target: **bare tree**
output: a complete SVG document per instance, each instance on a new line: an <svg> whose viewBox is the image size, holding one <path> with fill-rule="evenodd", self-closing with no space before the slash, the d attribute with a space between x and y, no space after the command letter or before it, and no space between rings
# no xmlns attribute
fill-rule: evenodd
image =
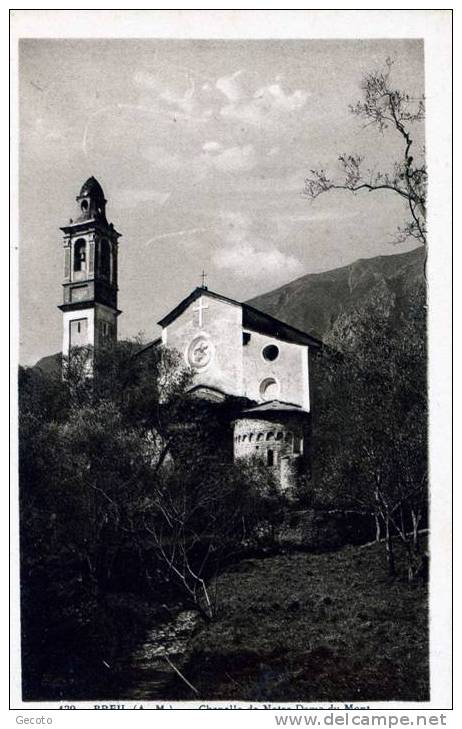
<svg viewBox="0 0 462 729"><path fill-rule="evenodd" d="M391 82L392 59L387 58L385 71L375 71L366 75L362 83L363 99L350 107L350 112L364 121L364 126L375 125L382 135L389 128L401 137L403 146L402 158L394 162L389 171L378 171L365 168L363 155L343 153L338 156L341 168L341 177L337 178L331 177L323 168L311 170L311 176L305 179L305 195L313 200L320 195L333 189L348 190L354 193L365 190L370 191L389 191L401 197L407 204L410 220L402 227L398 228L398 243L411 236L426 245L426 199L427 177L424 149L417 150L413 136L414 124L422 121L425 116L425 101L423 96L416 98L401 90L394 88Z"/></svg>
<svg viewBox="0 0 462 729"><path fill-rule="evenodd" d="M190 431L180 452L176 451L173 459L158 472L153 480L150 494L139 506L140 531L144 532L156 558L156 568L160 568L166 579L176 584L187 599L209 620L214 619L218 606L218 577L224 561L240 551L244 542L258 538L262 531L274 531L273 526L280 518L282 500L277 490L275 480L259 462L243 459L234 464L211 457L194 445L194 433Z"/></svg>

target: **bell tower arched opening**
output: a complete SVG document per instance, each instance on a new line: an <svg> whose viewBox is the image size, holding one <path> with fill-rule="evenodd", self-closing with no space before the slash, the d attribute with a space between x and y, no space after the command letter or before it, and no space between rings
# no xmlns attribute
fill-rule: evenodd
<svg viewBox="0 0 462 729"><path fill-rule="evenodd" d="M86 240L81 238L74 243L73 270L75 272L86 272Z"/></svg>

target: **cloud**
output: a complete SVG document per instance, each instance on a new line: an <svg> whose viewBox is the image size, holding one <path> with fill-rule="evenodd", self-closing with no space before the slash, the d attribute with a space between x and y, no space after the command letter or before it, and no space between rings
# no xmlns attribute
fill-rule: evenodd
<svg viewBox="0 0 462 729"><path fill-rule="evenodd" d="M302 109L306 104L309 94L306 90L297 89L292 92L285 91L281 85L279 76L274 82L259 88L252 94L247 91L243 83L243 72L239 71L231 76L219 78L216 84L218 89L223 93L229 103L225 104L220 111L221 116L247 122L254 125L260 125L274 122L291 113Z"/></svg>
<svg viewBox="0 0 462 729"><path fill-rule="evenodd" d="M195 80L187 73L188 82L188 86L184 91L169 87L162 83L157 76L149 72L143 71L139 71L134 74L133 80L135 84L141 88L154 93L155 100L163 106L166 110L173 111L176 117L191 120L203 122L209 120L214 111L210 108L206 108L203 102L197 93ZM181 83L184 88L184 78ZM202 85L201 89L204 90Z"/></svg>
<svg viewBox="0 0 462 729"><path fill-rule="evenodd" d="M245 279L256 279L262 275L271 277L272 281L289 279L302 274L305 269L301 261L291 254L281 250L273 243L261 240L252 230L252 222L249 216L239 213L227 212L221 214L221 221L224 231L220 239L220 248L213 253L213 262L217 269L226 270Z"/></svg>
<svg viewBox="0 0 462 729"><path fill-rule="evenodd" d="M214 141L210 141L203 144L202 149L207 152L212 151L217 151L221 149L222 149L222 145L219 143Z"/></svg>
<svg viewBox="0 0 462 729"><path fill-rule="evenodd" d="M160 145L149 146L144 152L144 156L152 163L153 167L175 175L186 170L190 178L196 180L205 180L212 170L229 174L236 174L253 169L258 163L258 156L254 146L250 144L225 148L219 142L211 141L202 144L202 150L198 153L188 149L171 151Z"/></svg>
<svg viewBox="0 0 462 729"><path fill-rule="evenodd" d="M225 148L217 142L204 143L201 153L192 156L187 152L171 152L160 146L150 146L145 152L145 157L152 163L155 168L172 173L184 172L186 169L191 178L202 180L213 170L234 174L251 170L258 164L258 158L255 148L250 144Z"/></svg>
<svg viewBox="0 0 462 729"><path fill-rule="evenodd" d="M262 274L270 275L274 278L289 278L303 274L304 266L295 256L285 253L273 245L262 247L256 247L253 243L241 241L230 247L224 248L216 252L213 257L213 261L217 268L228 270L241 277L250 279L257 278Z"/></svg>
<svg viewBox="0 0 462 729"><path fill-rule="evenodd" d="M154 241L169 238L174 238L188 236L200 232L206 232L214 229L203 227L198 227L194 228L191 228L159 234L149 239L145 244L146 246Z"/></svg>
<svg viewBox="0 0 462 729"><path fill-rule="evenodd" d="M254 98L260 102L263 109L278 109L289 112L296 110L305 106L308 97L308 93L299 89L290 94L286 94L278 82L264 87L256 91Z"/></svg>
<svg viewBox="0 0 462 729"><path fill-rule="evenodd" d="M246 94L240 82L239 78L242 77L243 71L239 70L229 76L224 76L217 79L216 86L226 97L230 102L237 102Z"/></svg>
<svg viewBox="0 0 462 729"><path fill-rule="evenodd" d="M256 166L257 162L257 156L253 145L249 144L241 147L237 146L228 148L216 154L206 154L206 162L211 166L219 170L227 172L236 172L249 170Z"/></svg>
<svg viewBox="0 0 462 729"><path fill-rule="evenodd" d="M190 85L183 95L179 94L172 90L168 89L160 93L160 98L162 99L171 105L176 107L185 113L189 115L196 111L197 105L195 97L195 84L194 80L190 80Z"/></svg>
<svg viewBox="0 0 462 729"><path fill-rule="evenodd" d="M174 112L176 117L201 122L208 122L217 114L223 118L244 121L256 126L273 123L303 108L310 93L301 89L291 91L283 88L283 80L279 75L266 85L255 88L251 75L242 70L218 78L215 83L215 94L210 83L197 83L190 72L183 74L175 84L167 86L157 74L144 70L139 70L133 75L134 84L154 97L156 103L167 112Z"/></svg>

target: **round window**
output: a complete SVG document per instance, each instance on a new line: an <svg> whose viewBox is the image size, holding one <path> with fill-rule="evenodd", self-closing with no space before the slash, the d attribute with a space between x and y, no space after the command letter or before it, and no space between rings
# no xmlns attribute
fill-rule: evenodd
<svg viewBox="0 0 462 729"><path fill-rule="evenodd" d="M188 364L192 367L199 370L205 368L211 361L214 354L214 350L212 342L208 338L203 335L199 335L193 339L189 345L187 350L186 357Z"/></svg>
<svg viewBox="0 0 462 729"><path fill-rule="evenodd" d="M262 350L262 354L265 360L270 361L274 361L278 358L279 354L279 348L275 345L268 345Z"/></svg>
<svg viewBox="0 0 462 729"><path fill-rule="evenodd" d="M274 378L267 378L261 383L260 388L260 394L262 398L267 401L273 400L278 398L279 394L279 386Z"/></svg>

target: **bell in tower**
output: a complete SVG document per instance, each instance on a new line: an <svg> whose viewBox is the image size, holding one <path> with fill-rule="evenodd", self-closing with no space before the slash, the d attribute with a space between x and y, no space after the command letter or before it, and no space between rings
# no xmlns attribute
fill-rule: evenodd
<svg viewBox="0 0 462 729"><path fill-rule="evenodd" d="M106 201L101 185L94 177L90 177L83 185L76 199L77 211L75 219L71 219L68 225L61 228L64 234L64 263L63 302L59 307L63 313L63 356L67 357L73 347L91 347L94 352L117 341L117 318L120 312L117 307L118 277L117 263L119 234L106 217Z"/></svg>

